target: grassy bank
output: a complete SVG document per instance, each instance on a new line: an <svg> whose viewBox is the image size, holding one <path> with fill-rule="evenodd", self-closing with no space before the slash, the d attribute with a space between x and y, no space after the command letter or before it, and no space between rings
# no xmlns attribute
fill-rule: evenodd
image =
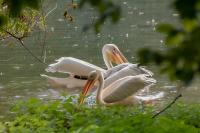
<svg viewBox="0 0 200 133"><path fill-rule="evenodd" d="M141 107L136 107L114 106L110 107L98 106L94 106L90 107L86 106L79 106L73 103L71 98L65 101L59 100L46 102L36 99L30 99L27 101L22 101L18 102L11 110L13 112L13 117L5 122L1 122L0 127L0 132L21 133L51 133L55 132L62 133L68 132L73 133L91 133L95 132L104 133L142 133L195 133L200 133L200 105L196 104L190 105L186 105L178 103L168 110L163 114L156 118L152 119L152 117L155 112L155 108L151 107L148 107L141 109Z"/></svg>

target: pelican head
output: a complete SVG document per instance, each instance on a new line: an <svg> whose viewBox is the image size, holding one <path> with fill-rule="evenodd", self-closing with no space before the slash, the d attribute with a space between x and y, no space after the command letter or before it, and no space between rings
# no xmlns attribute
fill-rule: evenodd
<svg viewBox="0 0 200 133"><path fill-rule="evenodd" d="M116 45L114 44L105 44L102 50L102 52L105 64L106 64L107 68L111 68L113 67L112 63L119 64L126 63L128 62L126 58L124 56L120 51Z"/></svg>
<svg viewBox="0 0 200 133"><path fill-rule="evenodd" d="M88 79L84 87L83 86L83 90L81 94L80 93L80 98L79 102L81 105L84 101L85 97L89 91L89 90L93 88L96 81L100 80L101 75L102 75L100 71L94 70L96 71L91 71L88 76Z"/></svg>

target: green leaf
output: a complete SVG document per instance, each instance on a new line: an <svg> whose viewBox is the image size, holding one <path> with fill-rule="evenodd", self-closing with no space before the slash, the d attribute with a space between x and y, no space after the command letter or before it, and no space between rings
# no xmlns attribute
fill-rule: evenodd
<svg viewBox="0 0 200 133"><path fill-rule="evenodd" d="M3 27L8 21L7 17L3 15L0 15L0 27Z"/></svg>
<svg viewBox="0 0 200 133"><path fill-rule="evenodd" d="M198 21L195 19L189 19L185 18L184 20L183 18L183 23L185 31L190 32L198 26Z"/></svg>
<svg viewBox="0 0 200 133"><path fill-rule="evenodd" d="M175 30L175 29L172 25L168 24L161 24L157 26L157 31L162 33L166 33L167 34Z"/></svg>
<svg viewBox="0 0 200 133"><path fill-rule="evenodd" d="M183 33L179 32L173 32L169 34L166 39L166 44L169 45L178 45L184 40L184 36Z"/></svg>
<svg viewBox="0 0 200 133"><path fill-rule="evenodd" d="M24 0L25 5L32 8L37 9L39 9L41 2L41 0Z"/></svg>
<svg viewBox="0 0 200 133"><path fill-rule="evenodd" d="M180 16L182 19L186 18L191 19L195 19L197 18L196 5L198 1L199 0L175 0L174 4L175 6L175 7L180 15Z"/></svg>
<svg viewBox="0 0 200 133"><path fill-rule="evenodd" d="M118 21L120 18L120 14L121 12L119 7L115 7L115 10L111 13L112 19L113 24L114 23L118 22Z"/></svg>

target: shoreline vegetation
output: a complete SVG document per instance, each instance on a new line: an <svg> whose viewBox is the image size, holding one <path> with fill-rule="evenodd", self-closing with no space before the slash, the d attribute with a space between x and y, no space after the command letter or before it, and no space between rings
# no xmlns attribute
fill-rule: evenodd
<svg viewBox="0 0 200 133"><path fill-rule="evenodd" d="M19 101L11 108L12 116L6 121L0 123L0 132L17 133L15 132L23 133L27 133L32 132L37 133L50 132L57 132L62 133L66 132L77 133L102 132L117 133L126 132L131 133L133 132L142 133L146 132L151 133L163 133L167 132L180 133L200 133L200 104L185 104L178 102L176 103L162 114L155 118L151 118L156 112L155 106L150 106L142 108L139 106L114 106L108 107L95 105L93 106L89 106L83 105L81 106L74 102L74 97L70 97L65 100L61 99L45 102L41 100L33 98L25 101Z"/></svg>

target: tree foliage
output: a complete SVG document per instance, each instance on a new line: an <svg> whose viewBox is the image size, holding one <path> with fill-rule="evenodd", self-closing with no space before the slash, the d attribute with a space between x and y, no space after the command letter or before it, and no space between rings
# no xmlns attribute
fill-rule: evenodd
<svg viewBox="0 0 200 133"><path fill-rule="evenodd" d="M38 9L39 9L40 5L40 0L30 0L32 1L28 0L4 0L2 4L3 6L7 6L7 10L10 17L21 17L19 16L23 15L23 10L27 8Z"/></svg>
<svg viewBox="0 0 200 133"><path fill-rule="evenodd" d="M97 21L93 24L85 27L85 31L86 30L92 26L92 28L93 26L96 33L100 32L100 28L104 23L106 20L110 18L111 20L111 22L116 23L120 18L121 11L120 6L117 5L112 2L113 1L107 0L81 0L79 4L80 8L87 3L89 4L97 10L99 14Z"/></svg>
<svg viewBox="0 0 200 133"><path fill-rule="evenodd" d="M149 62L153 62L160 66L161 72L166 73L168 73L169 77L173 80L181 80L185 82L186 83L190 83L196 75L198 75L200 71L200 49L199 45L200 41L200 30L199 19L198 14L200 10L200 0L175 0L173 4L176 10L179 15L180 21L180 27L177 27L170 24L161 24L157 27L157 31L162 33L166 35L165 42L166 46L167 44L167 49L164 51L157 51L149 49L144 49L139 52L140 59L141 63L145 64Z"/></svg>
<svg viewBox="0 0 200 133"><path fill-rule="evenodd" d="M23 39L23 38L28 36L34 28L38 27L39 28L43 28L44 24L44 19L40 12L39 11L41 4L40 0L1 0L0 3L0 32L1 40L7 39L11 37Z"/></svg>

